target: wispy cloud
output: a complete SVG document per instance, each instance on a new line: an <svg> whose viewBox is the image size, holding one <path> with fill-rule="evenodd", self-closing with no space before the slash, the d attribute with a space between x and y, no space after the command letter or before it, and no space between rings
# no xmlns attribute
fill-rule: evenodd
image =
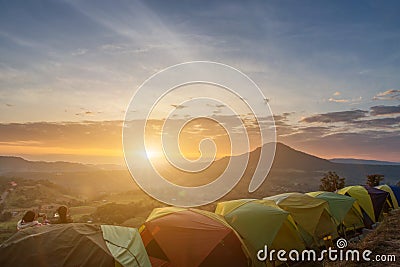
<svg viewBox="0 0 400 267"><path fill-rule="evenodd" d="M188 107L184 105L172 104L171 106L177 109L183 109Z"/></svg>
<svg viewBox="0 0 400 267"><path fill-rule="evenodd" d="M330 102L343 103L347 103L350 101L347 99L341 99L329 98L328 101Z"/></svg>
<svg viewBox="0 0 400 267"><path fill-rule="evenodd" d="M400 90L394 89L389 89L389 90L382 92L379 93L373 97L373 100L400 100Z"/></svg>
<svg viewBox="0 0 400 267"><path fill-rule="evenodd" d="M265 102L271 101L279 136L290 142L310 141L316 150L325 145L320 139L336 141L331 147L339 146L342 137L348 146L359 137L368 141L375 140L374 135L388 137L375 130L379 126L382 133L395 132L397 107L371 107L366 99L399 101L400 90L394 89L399 83L399 48L394 45L400 42L398 16L399 2L386 2L378 6L367 6L359 13L359 6L342 2L305 4L295 3L284 5L265 1L246 3L238 1L221 2L203 1L200 5L191 2L135 1L43 1L42 6L33 2L5 1L0 4L0 52L2 59L0 65L0 121L6 122L49 121L78 121L88 118L99 120L120 120L136 87L157 71L177 63L194 60L210 60L229 64L244 72L258 84L266 97ZM81 135L93 135L98 128L75 131ZM338 106L356 105L353 111L337 111ZM40 135L39 128L28 123L25 127L38 130L28 134ZM224 107L213 107L215 117L222 114ZM58 132L53 132L54 125L40 125L56 136ZM77 127L72 123L58 130L72 134L66 129ZM315 114L299 121L300 114ZM343 10L339 21L335 10ZM20 135L23 127L12 128ZM294 115L285 115L285 111L296 111ZM376 87L387 90L377 94ZM43 141L49 142L54 137L48 136ZM393 133L391 141L396 140Z"/></svg>
<svg viewBox="0 0 400 267"><path fill-rule="evenodd" d="M71 53L72 56L81 56L87 53L88 51L88 49L86 49L80 48L76 50Z"/></svg>
<svg viewBox="0 0 400 267"><path fill-rule="evenodd" d="M329 112L330 113L319 114L308 117L303 118L302 117L301 122L312 123L326 123L347 122L351 122L353 121L367 116L368 112L369 111L359 110L351 110L351 111Z"/></svg>
<svg viewBox="0 0 400 267"><path fill-rule="evenodd" d="M94 116L98 114L100 114L103 112L86 111L81 112L75 113L76 116L82 116L80 117L87 116Z"/></svg>
<svg viewBox="0 0 400 267"><path fill-rule="evenodd" d="M357 98L339 98L337 97L342 96L342 93L338 91L336 91L333 95L333 96L328 99L329 102L340 103L348 103L353 104L358 103L362 101L362 97L361 96Z"/></svg>
<svg viewBox="0 0 400 267"><path fill-rule="evenodd" d="M382 105L378 106L374 106L370 108L370 114L374 116L379 115L386 115L399 114L400 112L400 105L396 106L385 106Z"/></svg>
<svg viewBox="0 0 400 267"><path fill-rule="evenodd" d="M370 128L374 129L381 128L391 128L395 127L398 128L400 123L400 117L392 117L388 118L377 118L365 120L357 120L350 122L353 124L357 126L357 127Z"/></svg>
<svg viewBox="0 0 400 267"><path fill-rule="evenodd" d="M399 117L386 117L384 118L375 116L386 116L398 114L400 113L400 106L385 106L374 106L367 110L354 110L335 112L326 113L322 114L318 114L303 118L299 121L302 123L319 123L328 124L343 123L348 126L352 125L357 127L354 129L358 129L360 127L366 128L367 127L371 128L388 127L393 127L399 123ZM344 126L337 126L337 129L339 129ZM347 132L350 129L346 129Z"/></svg>
<svg viewBox="0 0 400 267"><path fill-rule="evenodd" d="M89 148L104 148L111 149L120 147L122 121L103 121L99 122L91 121L86 121L84 122L48 122L26 123L1 123L0 126L0 133L1 131L0 142L6 143L21 142L27 145L37 144L39 143L44 146L51 147L78 148L82 149Z"/></svg>

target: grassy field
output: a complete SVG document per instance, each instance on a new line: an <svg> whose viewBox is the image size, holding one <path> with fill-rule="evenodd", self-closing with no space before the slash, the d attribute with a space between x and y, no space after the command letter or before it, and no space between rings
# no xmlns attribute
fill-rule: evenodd
<svg viewBox="0 0 400 267"><path fill-rule="evenodd" d="M332 267L343 267L348 266L353 267L357 266L366 267L385 266L389 267L400 266L400 233L399 229L400 223L400 209L397 209L390 212L375 230L370 232L363 240L357 243L350 243L348 249L356 249L360 251L368 250L372 251L370 262L341 262L327 263L323 266ZM375 255L383 255L386 257L389 255L395 255L396 261L379 262L375 260Z"/></svg>
<svg viewBox="0 0 400 267"><path fill-rule="evenodd" d="M146 199L152 200L152 198L146 195L141 191L135 190L130 190L132 191L127 191L125 192L112 194L106 195L103 199L103 201L110 202L114 202L124 204L126 204L134 202L139 202L143 200L148 200Z"/></svg>
<svg viewBox="0 0 400 267"><path fill-rule="evenodd" d="M17 231L16 229L17 221L19 221L15 219L5 222L0 222L0 243L4 242L6 240L11 236Z"/></svg>
<svg viewBox="0 0 400 267"><path fill-rule="evenodd" d="M84 215L89 216L96 210L96 207L94 206L78 206L74 207L71 207L70 210L70 214L73 220L75 221L79 221Z"/></svg>

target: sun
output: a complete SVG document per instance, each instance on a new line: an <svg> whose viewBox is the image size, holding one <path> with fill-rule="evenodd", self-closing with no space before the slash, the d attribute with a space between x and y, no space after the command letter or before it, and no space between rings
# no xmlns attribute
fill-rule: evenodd
<svg viewBox="0 0 400 267"><path fill-rule="evenodd" d="M151 160L152 159L154 159L160 156L160 152L156 151L157 150L148 149L147 151L146 149L146 154L147 158Z"/></svg>

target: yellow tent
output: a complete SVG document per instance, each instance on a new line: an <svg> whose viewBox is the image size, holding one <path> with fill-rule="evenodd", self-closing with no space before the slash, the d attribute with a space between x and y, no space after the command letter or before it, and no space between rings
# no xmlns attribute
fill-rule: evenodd
<svg viewBox="0 0 400 267"><path fill-rule="evenodd" d="M375 187L377 188L384 191L388 192L390 195L390 201L388 197L388 202L391 207L395 209L399 208L398 202L396 196L395 196L393 191L392 190L389 186L385 184L386 185L380 185Z"/></svg>
<svg viewBox="0 0 400 267"><path fill-rule="evenodd" d="M344 220L344 225L347 231L348 230L354 230L362 228L366 227L365 226L364 224L362 212L357 200L353 203L353 205L351 209L347 214Z"/></svg>
<svg viewBox="0 0 400 267"><path fill-rule="evenodd" d="M339 227L342 223L346 230L353 230L365 227L364 226L361 210L355 198L348 196L330 192L319 191L307 193L308 195L328 201L330 213L335 220L335 222Z"/></svg>
<svg viewBox="0 0 400 267"><path fill-rule="evenodd" d="M353 206L356 211L363 215L363 218L365 226L369 228L374 222L375 224L375 216L372 201L368 192L363 186L349 186L338 190L337 194L348 195L356 199L357 201L358 207L355 203ZM346 226L348 226L349 226L349 222Z"/></svg>
<svg viewBox="0 0 400 267"><path fill-rule="evenodd" d="M267 245L268 250L274 249L278 251L282 249L286 251L294 250L301 251L305 249L304 243L292 218L287 211L282 210L273 201L267 200L243 199L235 200L218 203L216 209L215 213L222 215L229 224L239 233L251 254L255 266L265 266L265 263L257 260L256 256L258 251Z"/></svg>
<svg viewBox="0 0 400 267"><path fill-rule="evenodd" d="M281 208L286 211L288 211L293 218L299 228L303 238L309 247L315 245L317 246L322 245L324 237L330 236L332 238L338 237L336 226L329 212L329 204L324 200L315 198L305 194L299 193L287 193L265 198L263 199L272 200Z"/></svg>

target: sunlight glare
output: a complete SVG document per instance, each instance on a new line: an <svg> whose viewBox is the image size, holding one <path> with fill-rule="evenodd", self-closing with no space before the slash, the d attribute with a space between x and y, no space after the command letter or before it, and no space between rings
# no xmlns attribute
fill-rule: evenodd
<svg viewBox="0 0 400 267"><path fill-rule="evenodd" d="M150 150L146 150L146 154L147 158L151 160L152 159L156 158L160 156L160 152L154 150L148 149Z"/></svg>

